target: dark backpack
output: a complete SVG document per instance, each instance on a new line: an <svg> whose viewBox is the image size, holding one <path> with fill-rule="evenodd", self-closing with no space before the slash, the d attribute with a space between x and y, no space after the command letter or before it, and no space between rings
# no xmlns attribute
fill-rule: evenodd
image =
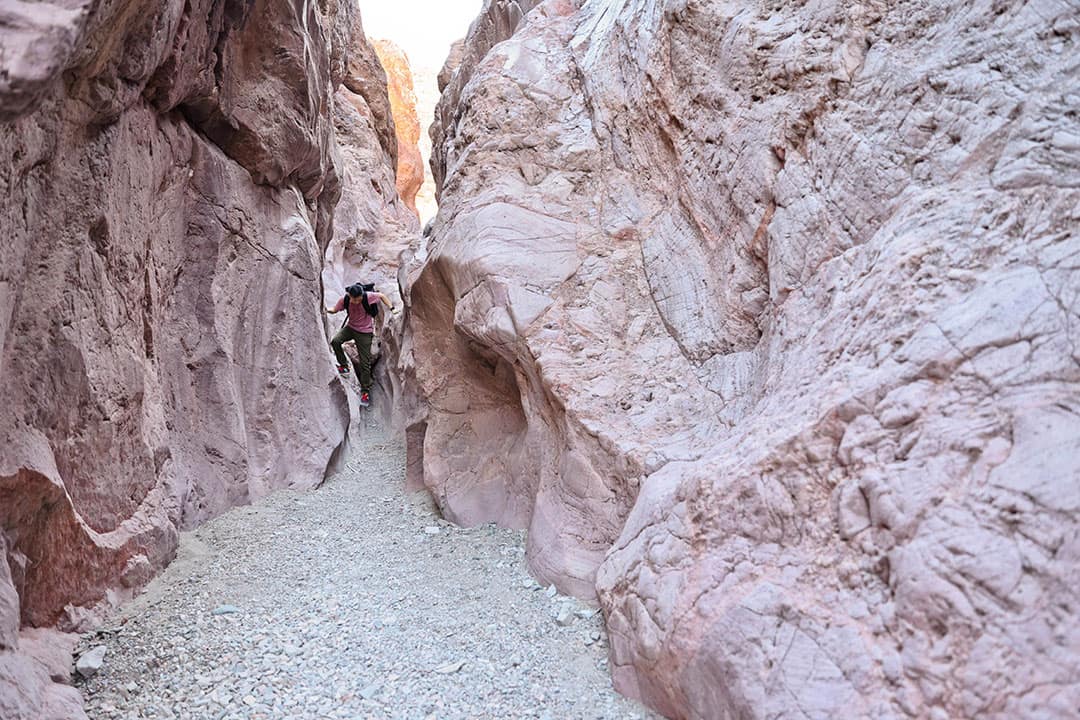
<svg viewBox="0 0 1080 720"><path fill-rule="evenodd" d="M374 304L369 303L367 297L367 293L374 291L374 284L367 284L362 286L363 290L360 296L363 307L368 314L374 318L378 316L379 310L378 301Z"/></svg>

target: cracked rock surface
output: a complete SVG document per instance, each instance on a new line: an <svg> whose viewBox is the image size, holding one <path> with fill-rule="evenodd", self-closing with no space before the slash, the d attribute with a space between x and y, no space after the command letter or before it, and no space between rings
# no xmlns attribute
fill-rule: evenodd
<svg viewBox="0 0 1080 720"><path fill-rule="evenodd" d="M147 588L147 592L110 620L99 634L83 639L84 648L107 647L104 666L83 686L90 720L151 718L184 720L376 718L575 718L603 720L649 718L654 715L613 691L607 671L606 641L596 609L541 588L525 572L522 533L488 526L460 529L440 519L425 494L403 495L404 453L399 443L383 439L371 421L353 437L354 454L342 471L313 492L282 491L254 505L230 511L182 538L178 559Z"/></svg>
<svg viewBox="0 0 1080 720"><path fill-rule="evenodd" d="M528 528L529 566L541 580L583 597L598 597L606 612L616 686L674 718L1069 718L1080 708L1080 639L1075 588L1080 580L1080 166L1077 122L1080 30L1074 2L748 2L705 0L534 3L488 0L448 78L432 135L441 206L426 253L408 268L406 328L398 371L414 392L406 398L411 483L428 487L445 514L456 521Z"/></svg>

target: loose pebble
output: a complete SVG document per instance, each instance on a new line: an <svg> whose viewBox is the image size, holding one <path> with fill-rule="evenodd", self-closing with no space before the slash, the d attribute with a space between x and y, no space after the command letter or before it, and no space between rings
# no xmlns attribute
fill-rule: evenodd
<svg viewBox="0 0 1080 720"><path fill-rule="evenodd" d="M607 643L602 638L601 617L589 606L533 581L525 567L524 533L486 525L463 529L444 523L426 495L404 492L404 449L361 426L351 445L358 450L345 469L314 491L280 491L250 507L233 510L182 536L178 558L134 601L108 620L109 633L87 634L82 650L108 656L88 678L76 678L90 720L347 720L355 718L655 718L639 705L615 693L606 669Z"/></svg>

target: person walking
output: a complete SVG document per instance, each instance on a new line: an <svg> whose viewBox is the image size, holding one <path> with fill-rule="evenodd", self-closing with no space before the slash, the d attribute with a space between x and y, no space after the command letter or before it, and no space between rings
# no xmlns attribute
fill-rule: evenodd
<svg viewBox="0 0 1080 720"><path fill-rule="evenodd" d="M384 294L374 291L374 285L353 284L346 289L346 294L340 298L333 308L325 308L328 314L345 311L347 315L345 323L330 342L337 361L339 374L344 376L349 374L349 364L343 348L345 342L354 341L359 357L359 377L361 388L360 405L367 406L370 402L370 392L373 384L372 377L372 361L371 348L374 330L374 320L378 313L380 301L393 311L393 304Z"/></svg>

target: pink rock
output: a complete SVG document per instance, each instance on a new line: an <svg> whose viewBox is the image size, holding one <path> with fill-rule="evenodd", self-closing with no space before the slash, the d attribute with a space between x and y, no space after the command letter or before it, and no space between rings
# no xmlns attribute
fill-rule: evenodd
<svg viewBox="0 0 1080 720"><path fill-rule="evenodd" d="M419 148L420 124L417 114L417 100L414 89L412 72L408 58L402 50L390 41L381 39L371 42L387 74L387 84L397 141L398 150L396 172L397 194L413 212L417 213L416 196L424 180L424 170Z"/></svg>
<svg viewBox="0 0 1080 720"><path fill-rule="evenodd" d="M370 85L370 104L384 109L383 136L395 141L383 74L349 3L296 4L267 0L223 8L208 1L150 3L102 1L87 7L9 5L0 11L0 182L6 197L0 209L0 388L7 405L0 417L0 716L6 718L82 718L77 691L55 683L70 660L70 647L36 634L36 628L88 629L110 604L129 597L174 556L179 531L279 488L317 486L339 458L350 419L346 394L333 369L321 307L321 275L344 177L355 177L335 139L340 82ZM388 180L376 205L404 206L394 196L392 147L368 127L379 153L370 162ZM369 65L351 58L366 49Z"/></svg>
<svg viewBox="0 0 1080 720"><path fill-rule="evenodd" d="M1080 638L1071 588L1077 584L1080 353L1076 342L1079 162L1062 87L1077 26L1065 6L957 7L930 3L911 13L884 4L753 7L733 2L542 3L520 18L521 5L490 0L467 38L456 73L449 73L433 133L440 208L427 253L408 267L401 375L415 391L406 397L410 483L427 487L448 517L466 523L493 521L530 529L528 563L542 581L600 600L608 624L615 686L671 717L1068 718L1080 707Z"/></svg>

